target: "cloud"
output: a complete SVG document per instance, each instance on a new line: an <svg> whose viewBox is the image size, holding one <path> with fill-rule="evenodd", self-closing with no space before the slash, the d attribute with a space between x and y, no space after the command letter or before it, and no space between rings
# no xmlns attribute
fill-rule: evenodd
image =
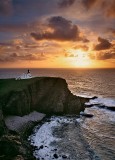
<svg viewBox="0 0 115 160"><path fill-rule="evenodd" d="M84 41L88 40L84 37L82 37L81 38L79 29L77 25L72 24L72 22L60 16L54 16L56 17L52 17L48 19L48 23L47 27L49 27L50 31L46 31L43 33L38 33L32 32L31 35L35 40L45 40L43 39L50 40L65 41Z"/></svg>
<svg viewBox="0 0 115 160"><path fill-rule="evenodd" d="M12 11L12 0L0 0L0 15L9 15Z"/></svg>
<svg viewBox="0 0 115 160"><path fill-rule="evenodd" d="M110 0L112 1L107 1L109 2L105 4L105 5L106 11L105 9L106 16L113 18L115 18L115 0ZM102 7L103 7L103 6L102 5Z"/></svg>
<svg viewBox="0 0 115 160"><path fill-rule="evenodd" d="M97 1L98 0L82 0L82 3L86 9L91 9Z"/></svg>
<svg viewBox="0 0 115 160"><path fill-rule="evenodd" d="M85 51L88 51L89 49L90 48L86 45L77 45L73 47L75 48L73 49L81 49Z"/></svg>
<svg viewBox="0 0 115 160"><path fill-rule="evenodd" d="M110 49L112 46L112 44L107 40L100 37L98 37L98 42L99 42L96 46L95 44L94 50L96 50L96 51Z"/></svg>
<svg viewBox="0 0 115 160"><path fill-rule="evenodd" d="M21 61L19 60L24 61L28 61L26 60L33 61L41 61L47 59L47 58L43 53L39 54L31 54L23 55L19 55L16 53L10 53L12 54L2 55L1 54L0 61L1 62L6 62L4 63L9 62Z"/></svg>
<svg viewBox="0 0 115 160"><path fill-rule="evenodd" d="M110 34L114 37L115 37L115 29L113 28L109 28L105 31Z"/></svg>
<svg viewBox="0 0 115 160"><path fill-rule="evenodd" d="M69 58L77 57L77 55L75 55L71 53L72 54L66 53L65 52L65 56L66 58L71 57Z"/></svg>
<svg viewBox="0 0 115 160"><path fill-rule="evenodd" d="M115 16L115 0L109 0L111 1L105 0L100 0L102 1L98 0L82 0L82 3L85 8L89 10L92 9L97 10L103 13L103 15L107 17L114 18Z"/></svg>
<svg viewBox="0 0 115 160"><path fill-rule="evenodd" d="M108 52L99 52L95 54L91 54L88 56L92 59L97 60L102 60L115 59L115 51L112 51Z"/></svg>
<svg viewBox="0 0 115 160"><path fill-rule="evenodd" d="M58 5L60 8L63 8L71 6L75 1L76 0L59 0Z"/></svg>

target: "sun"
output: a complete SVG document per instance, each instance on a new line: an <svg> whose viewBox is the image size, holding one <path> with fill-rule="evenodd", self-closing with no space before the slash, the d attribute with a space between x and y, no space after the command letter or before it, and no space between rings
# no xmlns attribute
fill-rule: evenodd
<svg viewBox="0 0 115 160"><path fill-rule="evenodd" d="M71 60L71 65L76 67L83 68L88 67L88 69L91 65L91 61L89 57L88 58L88 53L81 50L77 50L71 49L73 50L69 50L69 54L70 52L73 56L72 58L71 56L70 62Z"/></svg>

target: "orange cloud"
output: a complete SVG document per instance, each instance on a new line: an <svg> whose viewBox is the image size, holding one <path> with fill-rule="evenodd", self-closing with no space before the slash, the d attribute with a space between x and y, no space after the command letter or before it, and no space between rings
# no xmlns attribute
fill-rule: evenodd
<svg viewBox="0 0 115 160"><path fill-rule="evenodd" d="M86 45L77 45L73 47L75 48L73 49L81 49L85 51L88 51L89 49L90 48Z"/></svg>

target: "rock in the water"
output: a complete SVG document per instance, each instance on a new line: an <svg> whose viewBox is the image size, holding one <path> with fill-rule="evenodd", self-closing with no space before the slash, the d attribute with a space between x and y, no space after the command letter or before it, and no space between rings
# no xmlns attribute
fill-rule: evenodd
<svg viewBox="0 0 115 160"><path fill-rule="evenodd" d="M54 158L58 159L58 155L56 154L52 155L54 156Z"/></svg>
<svg viewBox="0 0 115 160"><path fill-rule="evenodd" d="M93 100L98 98L99 97L95 96L91 98Z"/></svg>
<svg viewBox="0 0 115 160"><path fill-rule="evenodd" d="M65 159L68 157L66 155L62 155L62 158Z"/></svg>
<svg viewBox="0 0 115 160"><path fill-rule="evenodd" d="M93 107L95 105L93 104L85 104L85 107L88 108Z"/></svg>
<svg viewBox="0 0 115 160"><path fill-rule="evenodd" d="M43 149L44 147L42 144L39 148L39 149Z"/></svg>
<svg viewBox="0 0 115 160"><path fill-rule="evenodd" d="M80 115L90 118L91 118L95 115L92 114L89 114L84 112L80 112Z"/></svg>
<svg viewBox="0 0 115 160"><path fill-rule="evenodd" d="M115 111L115 107L112 106L110 107L110 106L106 108L112 111Z"/></svg>

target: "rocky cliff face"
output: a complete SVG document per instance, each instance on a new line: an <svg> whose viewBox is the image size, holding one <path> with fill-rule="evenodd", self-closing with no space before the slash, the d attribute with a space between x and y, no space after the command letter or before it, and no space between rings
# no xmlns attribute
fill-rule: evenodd
<svg viewBox="0 0 115 160"><path fill-rule="evenodd" d="M6 129L5 122L4 124L4 119L3 114L1 109L0 112L0 136L4 134Z"/></svg>
<svg viewBox="0 0 115 160"><path fill-rule="evenodd" d="M85 109L84 108L83 99L79 97L73 95L69 90L67 86L67 84L65 80L60 78L51 78L45 77L47 78L34 78L34 81L33 81L27 85L22 89L18 90L11 90L6 94L1 97L2 101L1 99L0 104L2 107L3 114L8 115L21 115L21 116L29 113L34 110L48 114L79 114L80 111Z"/></svg>
<svg viewBox="0 0 115 160"><path fill-rule="evenodd" d="M31 119L31 121L26 119L27 123L26 123L24 119L27 116L24 116L34 111L42 112L43 113L52 115L53 114L79 114L80 110L84 110L84 104L88 99L81 98L74 95L70 92L67 86L67 84L65 80L60 78L51 78L45 77L43 78L36 78L25 80L21 80L17 81L13 79L9 80L0 80L0 160L19 160L17 159L26 160L30 160L34 159L32 156L31 148L29 144L24 138L29 131L31 126L32 127L35 125ZM14 118L19 120L21 119L20 124L15 121L15 124L18 124L18 129L11 130L13 129L10 128L17 128L13 126L7 127L9 126L9 122L7 117L11 116L10 119L12 125L14 125ZM35 119L35 116L32 117L30 116L34 114L29 114L30 118ZM23 130L24 131L20 131L20 128L23 128ZM19 117L19 116L23 116L23 117ZM18 132L19 129L20 132Z"/></svg>

